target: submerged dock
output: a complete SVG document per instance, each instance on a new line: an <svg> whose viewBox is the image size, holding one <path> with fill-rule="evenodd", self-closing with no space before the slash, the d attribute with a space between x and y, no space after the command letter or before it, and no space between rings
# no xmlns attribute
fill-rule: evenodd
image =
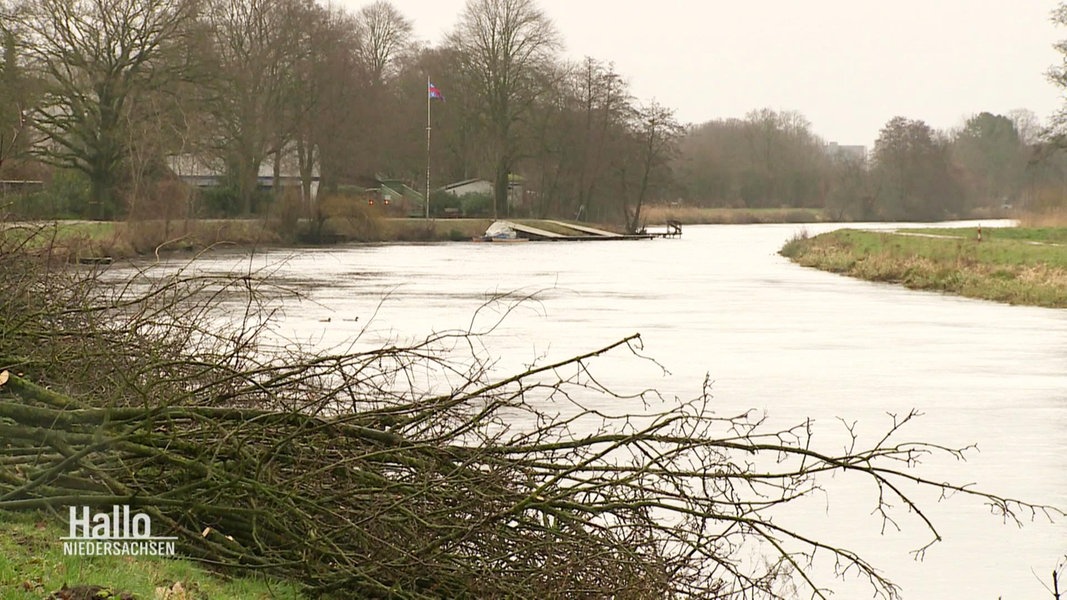
<svg viewBox="0 0 1067 600"><path fill-rule="evenodd" d="M665 230L651 232L644 230L638 233L628 234L613 232L581 224L552 220L547 220L542 222L551 226L555 231L525 223L519 223L511 221L496 221L482 238L476 238L475 241L505 242L526 241L596 241L619 240L645 240L659 238L677 237L681 235L681 224L670 220L666 225Z"/></svg>

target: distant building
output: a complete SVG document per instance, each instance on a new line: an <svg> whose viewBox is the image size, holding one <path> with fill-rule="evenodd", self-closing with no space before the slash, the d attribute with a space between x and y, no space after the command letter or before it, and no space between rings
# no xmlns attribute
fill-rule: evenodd
<svg viewBox="0 0 1067 600"><path fill-rule="evenodd" d="M168 156L166 162L171 171L184 183L199 188L213 188L221 185L226 171L223 162L203 155L189 154ZM257 188L272 191L276 181L281 188L292 187L302 191L300 174L294 156L284 156L276 179L274 173L274 163L272 159L265 160L260 164L257 176ZM320 180L317 165L313 171L311 183L311 197L316 199Z"/></svg>
<svg viewBox="0 0 1067 600"><path fill-rule="evenodd" d="M367 190L376 193L383 208L393 214L414 217L424 216L425 207L424 194L410 187L405 180L378 174L376 178L377 187Z"/></svg>
<svg viewBox="0 0 1067 600"><path fill-rule="evenodd" d="M441 191L457 197L461 197L470 194L481 194L491 196L493 195L493 183L483 179L469 179L442 186Z"/></svg>
<svg viewBox="0 0 1067 600"><path fill-rule="evenodd" d="M4 197L8 195L24 195L41 191L44 189L44 182L39 180L0 180L0 197Z"/></svg>
<svg viewBox="0 0 1067 600"><path fill-rule="evenodd" d="M439 190L457 197L462 197L469 194L478 194L493 197L494 193L494 186L492 182L482 179L469 179L444 186ZM508 204L510 208L516 208L523 207L525 202L524 187L524 178L512 173L509 177L508 190Z"/></svg>
<svg viewBox="0 0 1067 600"><path fill-rule="evenodd" d="M848 160L867 161L867 148L862 145L841 145L835 142L830 142L825 149L829 157Z"/></svg>

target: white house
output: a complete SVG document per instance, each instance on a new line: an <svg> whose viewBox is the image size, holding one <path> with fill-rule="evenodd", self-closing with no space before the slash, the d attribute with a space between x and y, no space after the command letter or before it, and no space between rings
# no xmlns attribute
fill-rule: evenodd
<svg viewBox="0 0 1067 600"><path fill-rule="evenodd" d="M494 197L493 183L483 179L469 179L443 186L440 190L457 197L461 197L470 194L477 194ZM517 207L524 205L524 179L520 176L513 174L509 176L508 191L508 206Z"/></svg>
<svg viewBox="0 0 1067 600"><path fill-rule="evenodd" d="M470 179L450 184L442 187L441 190L456 197L461 197L470 194L481 194L491 196L493 195L493 184L487 180L481 179Z"/></svg>
<svg viewBox="0 0 1067 600"><path fill-rule="evenodd" d="M201 155L184 154L167 157L167 165L178 178L186 184L200 188L218 187L226 170L222 160L212 159ZM279 171L278 182L281 187L293 187L301 189L301 179L295 157L283 156ZM271 157L260 164L257 176L257 186L261 189L272 190L275 182L273 157ZM316 199L320 179L317 164L313 170L311 185L311 197Z"/></svg>

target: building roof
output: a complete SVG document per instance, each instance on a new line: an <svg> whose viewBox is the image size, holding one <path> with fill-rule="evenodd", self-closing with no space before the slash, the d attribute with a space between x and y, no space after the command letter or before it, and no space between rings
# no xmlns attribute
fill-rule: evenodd
<svg viewBox="0 0 1067 600"><path fill-rule="evenodd" d="M484 179L478 178L474 178L452 183L444 186L440 189L445 191L449 191L470 185L476 183L483 183L490 184L492 183Z"/></svg>
<svg viewBox="0 0 1067 600"><path fill-rule="evenodd" d="M171 171L181 178L203 180L221 177L226 171L224 162L220 159L197 154L186 153L166 157L166 164ZM300 173L295 161L282 159L279 176L283 179L300 179ZM274 175L274 160L264 160L259 166L257 178L261 179L272 179ZM320 179L317 164L312 173L312 180Z"/></svg>

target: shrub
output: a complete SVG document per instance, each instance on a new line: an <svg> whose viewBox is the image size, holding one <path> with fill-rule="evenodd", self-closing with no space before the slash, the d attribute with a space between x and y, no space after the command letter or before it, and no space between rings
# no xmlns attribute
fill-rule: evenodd
<svg viewBox="0 0 1067 600"><path fill-rule="evenodd" d="M335 239L363 241L377 241L382 238L383 224L379 210L369 204L366 198L353 197L345 195L330 195L318 201L315 212L315 217L310 230L303 236L310 242L320 242Z"/></svg>
<svg viewBox="0 0 1067 600"><path fill-rule="evenodd" d="M33 193L15 196L9 207L11 214L17 218L28 219L78 218L86 216L89 196L89 180L81 171L69 170L56 170L51 179L46 182L41 190Z"/></svg>
<svg viewBox="0 0 1067 600"><path fill-rule="evenodd" d="M490 194L476 193L469 193L460 197L461 212L463 216L468 218L475 217L488 217L492 215L493 199Z"/></svg>
<svg viewBox="0 0 1067 600"><path fill-rule="evenodd" d="M240 203L237 196L236 188L228 186L202 188L200 192L200 207L202 216L219 217L227 217L236 216L240 211Z"/></svg>
<svg viewBox="0 0 1067 600"><path fill-rule="evenodd" d="M455 215L462 212L462 203L460 198L446 192L438 191L431 194L430 209L432 217L439 218Z"/></svg>
<svg viewBox="0 0 1067 600"><path fill-rule="evenodd" d="M270 217L268 221L268 227L282 239L292 242L298 237L300 230L300 221L305 215L305 210L299 189L290 187L284 190L281 197L276 199L272 206Z"/></svg>

